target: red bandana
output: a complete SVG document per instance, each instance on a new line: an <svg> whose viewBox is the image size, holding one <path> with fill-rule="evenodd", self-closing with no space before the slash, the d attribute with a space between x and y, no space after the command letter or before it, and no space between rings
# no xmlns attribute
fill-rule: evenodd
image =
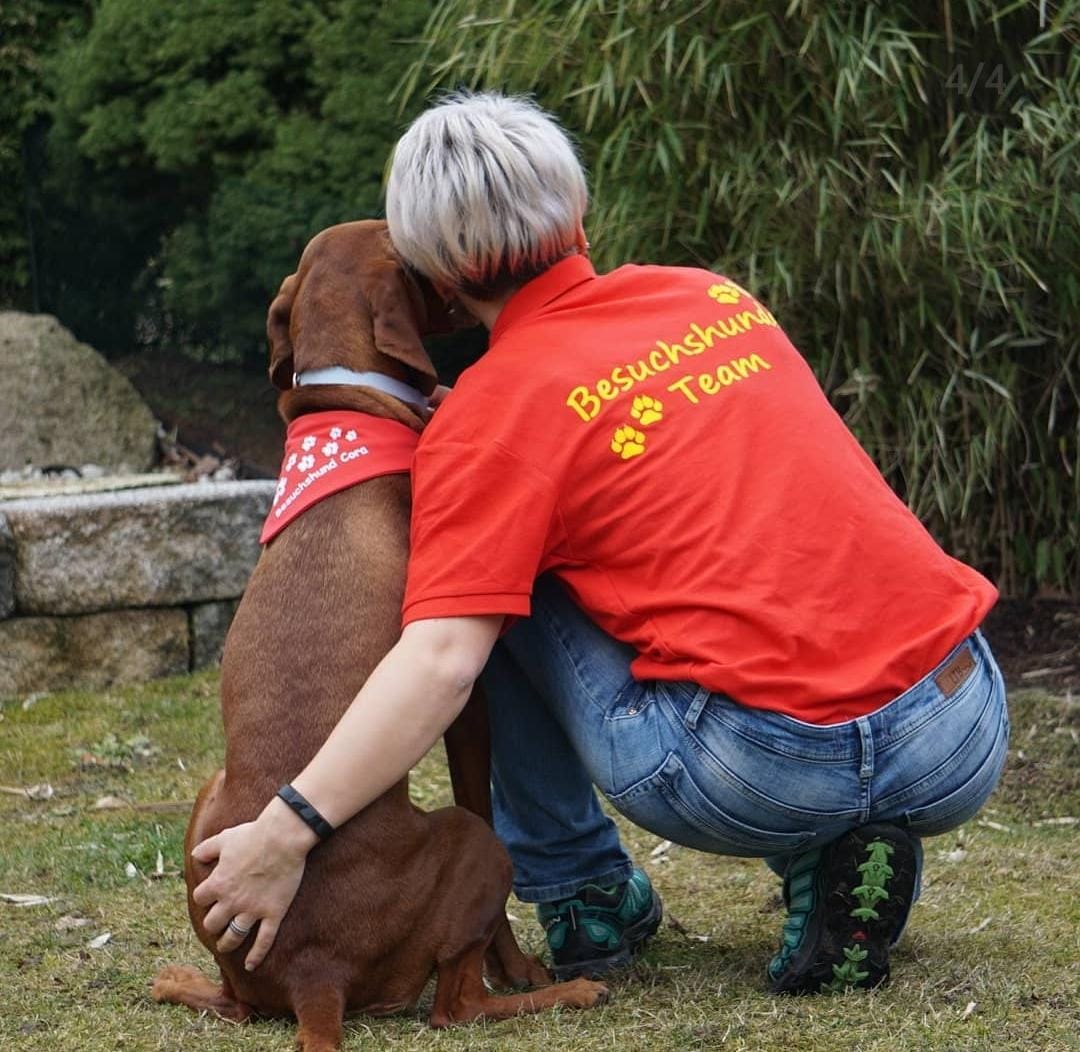
<svg viewBox="0 0 1080 1052"><path fill-rule="evenodd" d="M280 475L272 508L263 526L260 543L265 544L304 511L327 496L371 478L388 474L409 472L419 435L402 423L351 410L333 410L302 415L289 423Z"/></svg>

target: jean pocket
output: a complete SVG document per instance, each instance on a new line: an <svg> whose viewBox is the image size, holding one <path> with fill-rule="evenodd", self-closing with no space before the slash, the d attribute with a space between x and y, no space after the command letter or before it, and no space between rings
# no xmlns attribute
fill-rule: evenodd
<svg viewBox="0 0 1080 1052"><path fill-rule="evenodd" d="M1009 723L1006 710L1002 707L997 733L989 752L971 775L958 787L931 803L907 810L904 815L905 824L918 836L930 836L947 832L970 820L983 806L995 788L1005 765L1009 735Z"/></svg>
<svg viewBox="0 0 1080 1052"><path fill-rule="evenodd" d="M719 854L760 857L797 851L814 837L813 831L775 831L762 829L739 820L719 806L702 791L675 753L669 753L662 765L652 774L610 799L617 810L631 821L655 834L687 847Z"/></svg>
<svg viewBox="0 0 1080 1052"><path fill-rule="evenodd" d="M631 679L616 696L605 714L605 720L612 722L623 720L632 720L640 716L652 701L651 693L648 688L648 684Z"/></svg>

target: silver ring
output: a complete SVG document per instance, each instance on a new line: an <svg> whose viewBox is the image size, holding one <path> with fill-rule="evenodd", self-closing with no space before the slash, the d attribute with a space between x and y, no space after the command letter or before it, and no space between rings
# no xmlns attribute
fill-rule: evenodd
<svg viewBox="0 0 1080 1052"><path fill-rule="evenodd" d="M228 923L228 930L234 934L242 938L246 937L250 932L252 928L244 928L237 924L235 918Z"/></svg>

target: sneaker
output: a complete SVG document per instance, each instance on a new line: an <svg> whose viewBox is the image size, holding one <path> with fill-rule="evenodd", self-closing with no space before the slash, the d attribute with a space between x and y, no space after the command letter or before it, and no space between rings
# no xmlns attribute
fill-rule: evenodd
<svg viewBox="0 0 1080 1052"><path fill-rule="evenodd" d="M870 989L882 983L889 977L889 949L898 936L910 907L915 887L917 865L915 844L904 830L891 824L877 823L857 828L835 841L795 859L784 880L784 896L789 912L780 949L767 968L772 991L778 993L833 993L855 988Z"/></svg>
<svg viewBox="0 0 1080 1052"><path fill-rule="evenodd" d="M604 887L586 883L573 897L539 905L537 911L538 918L545 931L553 962L554 976L560 981L578 977L596 978L629 964L633 956L657 930L662 918L662 903L644 871L635 868L627 882Z"/></svg>

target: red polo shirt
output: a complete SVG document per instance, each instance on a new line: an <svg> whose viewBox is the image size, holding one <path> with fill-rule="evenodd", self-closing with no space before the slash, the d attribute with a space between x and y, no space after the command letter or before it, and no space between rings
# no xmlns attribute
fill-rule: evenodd
<svg viewBox="0 0 1080 1052"><path fill-rule="evenodd" d="M485 614L528 615L534 578L552 570L595 623L639 652L631 670L638 679L691 680L746 705L777 711L811 723L834 723L871 712L918 681L979 625L998 593L980 574L946 555L892 491L826 399L810 369L765 308L730 280L696 269L630 265L599 277L586 259L572 255L516 292L498 317L488 351L461 378L422 436L413 466L412 548L403 620Z"/></svg>

